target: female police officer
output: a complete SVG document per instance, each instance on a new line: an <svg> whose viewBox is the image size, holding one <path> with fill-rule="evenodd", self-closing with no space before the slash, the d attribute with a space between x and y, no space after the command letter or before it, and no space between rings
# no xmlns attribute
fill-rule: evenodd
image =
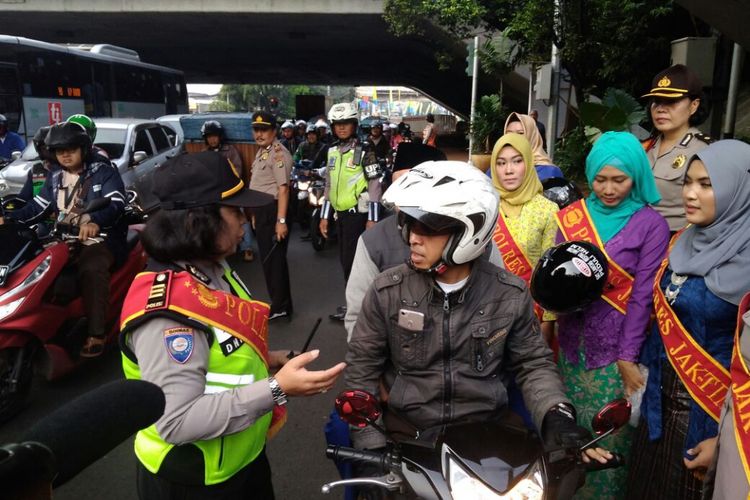
<svg viewBox="0 0 750 500"><path fill-rule="evenodd" d="M343 362L325 371L306 371L305 366L317 357L318 351L304 353L288 361L282 351L268 351L266 342L269 305L251 299L244 285L224 261L242 238L245 219L242 208L267 204L266 195L246 189L236 170L216 152L180 156L164 164L155 177L155 193L161 201L161 210L149 220L141 239L151 258L148 271L136 276L123 307L121 343L125 376L147 380L161 386L166 396L165 413L156 424L136 434L135 451L139 460L138 489L140 497L150 499L273 498L269 464L264 453L265 440L283 424L286 396L310 395L328 390L344 367ZM274 378L268 372L279 368Z"/></svg>

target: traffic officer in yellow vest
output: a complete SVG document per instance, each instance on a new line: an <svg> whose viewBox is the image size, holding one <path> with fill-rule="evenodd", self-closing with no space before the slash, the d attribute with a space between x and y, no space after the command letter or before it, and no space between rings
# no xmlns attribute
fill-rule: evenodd
<svg viewBox="0 0 750 500"><path fill-rule="evenodd" d="M269 305L252 300L246 287L225 261L242 238L245 216L242 208L264 206L272 197L246 188L236 169L216 152L182 155L165 163L154 178L154 190L162 207L148 222L141 238L150 258L147 271L138 275L130 287L121 316L121 343L123 367L127 378L147 380L161 387L167 400L164 415L153 425L137 433L134 450L138 458L138 491L140 499L270 499L274 498L269 465L264 450L266 440L284 424L287 396L311 395L328 391L344 368L342 363L323 371L309 371L304 367L318 357L318 351L307 352L287 360L286 351L269 351L266 342Z"/></svg>
<svg viewBox="0 0 750 500"><path fill-rule="evenodd" d="M337 141L329 147L326 174L325 200L320 221L320 230L324 237L328 238L329 218L332 216L336 222L336 226L340 259L344 272L345 281L348 281L359 237L365 230L379 221L382 172L373 151L364 147L357 138L358 114L356 106L352 103L341 103L333 105L327 117L332 124ZM331 318L343 321L346 310L345 306L340 308Z"/></svg>
<svg viewBox="0 0 750 500"><path fill-rule="evenodd" d="M271 320L283 317L291 317L293 310L287 256L289 226L286 218L289 204L289 184L293 162L290 152L276 139L276 119L270 112L260 111L253 114L251 118L254 138L259 148L251 168L250 188L269 194L275 199L254 211L254 225L267 288L271 299Z"/></svg>

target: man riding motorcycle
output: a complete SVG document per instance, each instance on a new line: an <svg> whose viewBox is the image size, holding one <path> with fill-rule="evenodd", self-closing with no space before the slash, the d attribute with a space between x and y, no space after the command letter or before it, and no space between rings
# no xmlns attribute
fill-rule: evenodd
<svg viewBox="0 0 750 500"><path fill-rule="evenodd" d="M127 223L123 217L126 197L123 182L117 169L92 151L91 140L86 130L78 123L61 123L50 128L44 143L56 157L58 163L53 165L39 193L27 205L5 217L29 224L42 220L49 214L54 214L58 223L75 224L79 225L79 239L82 244L77 260L78 277L88 323L88 337L79 355L86 357L95 357L101 355L104 349L107 330L106 323L111 269L123 262L127 255L126 237ZM88 214L81 215L82 210L89 201L103 197L110 198L110 204L101 210ZM101 230L106 230L108 236L103 242L97 237Z"/></svg>
<svg viewBox="0 0 750 500"><path fill-rule="evenodd" d="M312 161L311 168L318 168L325 165L327 157L327 145L319 140L318 131L313 124L309 124L306 130L305 141L300 144L293 156L295 163L304 160Z"/></svg>
<svg viewBox="0 0 750 500"><path fill-rule="evenodd" d="M535 423L548 447L560 446L564 436L582 437L586 432L576 426L575 410L567 398L551 351L543 340L533 309L533 303L524 283L514 275L480 258L492 237L498 213L498 197L490 182L479 170L459 161L424 162L396 181L384 195L384 203L397 206L402 237L411 249L408 262L377 275L365 297L347 352L346 387L379 394L388 407L384 425L393 432L414 437L426 429L455 422L497 420L507 411L508 399L505 383L513 372ZM385 445L385 437L371 427L351 430L355 448L379 448Z"/></svg>

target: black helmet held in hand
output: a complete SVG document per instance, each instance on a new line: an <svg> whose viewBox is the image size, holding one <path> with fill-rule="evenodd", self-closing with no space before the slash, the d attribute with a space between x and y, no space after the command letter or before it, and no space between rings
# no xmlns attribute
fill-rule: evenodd
<svg viewBox="0 0 750 500"><path fill-rule="evenodd" d="M549 249L542 255L533 272L530 287L531 293L535 301L544 309L553 312L563 314L582 310L595 300L602 294L608 275L608 267L606 257L600 249L591 243L579 241L563 243Z"/></svg>
<svg viewBox="0 0 750 500"><path fill-rule="evenodd" d="M91 149L91 139L84 127L76 123L69 122L60 123L51 127L44 141L45 144L51 153L55 153L56 150L82 148L85 157Z"/></svg>
<svg viewBox="0 0 750 500"><path fill-rule="evenodd" d="M560 209L564 208L574 202L583 198L583 193L580 189L574 182L564 178L555 177L551 177L542 181L543 191L543 196L551 201L555 202Z"/></svg>

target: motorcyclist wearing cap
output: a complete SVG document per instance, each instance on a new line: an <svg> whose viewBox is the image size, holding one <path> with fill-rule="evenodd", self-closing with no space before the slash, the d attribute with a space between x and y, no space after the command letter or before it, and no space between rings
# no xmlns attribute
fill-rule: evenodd
<svg viewBox="0 0 750 500"><path fill-rule="evenodd" d="M141 239L150 258L146 271L135 278L123 306L120 340L123 368L127 377L149 381L161 387L167 400L163 416L152 426L139 432L134 440L138 463L138 492L140 499L209 498L234 499L254 498L266 500L274 498L270 467L265 454L265 441L279 430L285 421L287 397L319 394L330 389L345 366L341 363L322 371L307 371L306 366L318 357L318 350L287 359L287 351L269 351L266 341L269 305L253 300L247 288L226 261L242 238L245 206L255 210L273 200L270 195L248 189L227 160L210 151L176 157L163 165L155 175L154 186L162 208L147 223Z"/></svg>
<svg viewBox="0 0 750 500"><path fill-rule="evenodd" d="M23 223L32 224L52 214L58 222L79 225L79 239L82 245L77 261L78 278L87 319L88 336L80 354L85 357L93 357L101 355L104 349L107 327L106 322L109 293L109 284L112 268L123 262L126 257L126 241L127 225L123 218L126 196L123 182L117 169L108 161L104 161L92 151L90 138L85 129L77 123L63 123L51 127L45 141L47 148L55 155L57 162L50 171L39 193L30 203L14 212L10 217ZM110 204L101 210L81 215L81 211L88 202L101 197L110 198ZM103 241L97 237L102 230L108 235Z"/></svg>
<svg viewBox="0 0 750 500"><path fill-rule="evenodd" d="M0 159L11 160L13 152L22 152L26 145L24 139L18 134L9 130L8 125L8 120L6 116L0 113Z"/></svg>
<svg viewBox="0 0 750 500"><path fill-rule="evenodd" d="M294 154L296 152L297 148L301 142L301 139L297 137L296 133L296 129L294 124L291 120L287 120L280 126L281 132L281 136L280 141L282 145L286 147L290 154Z"/></svg>
<svg viewBox="0 0 750 500"><path fill-rule="evenodd" d="M506 374L513 371L538 429L548 447L571 446L563 437L582 438L586 435L575 423L575 410L565 394L552 353L542 338L528 291L521 279L480 257L490 242L498 212L498 196L484 173L465 163L446 161L423 163L400 178L386 191L384 202L398 206L402 237L410 249L408 262L379 274L366 294L347 352L346 386L379 394L388 407L384 423L390 430L414 437L417 433L436 426L467 420L498 420L507 410ZM352 441L357 448L378 448L385 445L385 437L371 427L352 430ZM603 450L595 450L589 455L603 462L611 455Z"/></svg>
<svg viewBox="0 0 750 500"><path fill-rule="evenodd" d="M329 149L325 179L325 198L319 227L322 235L328 238L329 218L335 219L338 239L339 255L344 273L345 281L348 281L359 235L380 220L380 203L382 170L372 149L366 144L360 143L356 136L358 121L358 111L353 103L340 103L331 107L328 117L334 128L337 140ZM345 308L341 307L331 318L343 321Z"/></svg>

